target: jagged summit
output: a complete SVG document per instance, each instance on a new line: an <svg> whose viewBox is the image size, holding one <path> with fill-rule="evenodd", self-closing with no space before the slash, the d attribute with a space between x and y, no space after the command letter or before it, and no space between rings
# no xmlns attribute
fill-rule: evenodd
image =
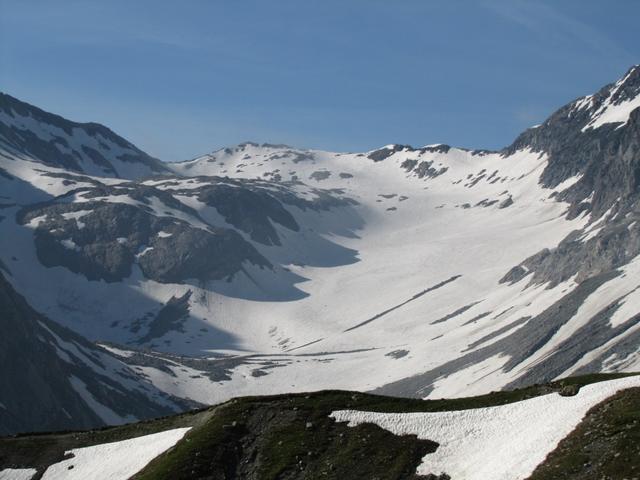
<svg viewBox="0 0 640 480"><path fill-rule="evenodd" d="M504 151L509 152L528 146L537 151L548 151L554 147L548 144L550 138L571 135L567 141L573 141L575 136L582 134L591 135L597 135L597 130L604 128L603 134L609 135L627 124L633 111L640 107L640 66L633 66L619 80L603 87L596 93L579 98L559 109L540 125L535 128L526 130Z"/></svg>
<svg viewBox="0 0 640 480"><path fill-rule="evenodd" d="M640 67L634 66L616 82L606 86L594 94L582 97L561 108L537 128L524 131L509 148L504 150L505 156L524 149L546 155L549 161L540 179L543 186L553 188L573 178L572 186L559 197L572 203L571 215L575 216L586 210L599 217L619 202L629 204L637 201L638 187L635 171L640 166L638 139L640 128Z"/></svg>

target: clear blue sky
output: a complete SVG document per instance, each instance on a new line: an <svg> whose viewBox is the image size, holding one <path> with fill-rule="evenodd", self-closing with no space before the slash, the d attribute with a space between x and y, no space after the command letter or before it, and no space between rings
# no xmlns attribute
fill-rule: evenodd
<svg viewBox="0 0 640 480"><path fill-rule="evenodd" d="M640 63L638 32L640 0L543 0L529 1L507 0L183 0L102 0L0 0L0 90L77 121L100 121L155 156L167 160L187 159L223 146L249 140L346 151L366 150L390 143L407 143L415 146L440 142L475 148L498 148L510 143L521 130L544 119L559 106L618 78L633 64Z"/></svg>

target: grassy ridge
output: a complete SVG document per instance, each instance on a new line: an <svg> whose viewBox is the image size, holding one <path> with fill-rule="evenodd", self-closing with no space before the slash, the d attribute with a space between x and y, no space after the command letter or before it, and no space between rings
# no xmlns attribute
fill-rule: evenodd
<svg viewBox="0 0 640 480"><path fill-rule="evenodd" d="M501 405L556 391L574 395L579 387L594 382L619 378L621 374L605 375L598 374L578 377L512 391L496 392L481 396L455 399L426 401L341 391L325 391L312 393L239 398L214 407L165 418L94 431L44 434L0 438L0 468L36 467L41 475L47 466L63 459L65 451L75 448L116 441L179 427L192 426L192 430L172 449L157 458L134 478L147 480L212 479L360 479L417 479L414 473L423 456L437 448L437 443L418 439L414 436L396 436L374 425L362 425L352 428L334 422L328 415L334 410L351 409L385 412L447 411ZM578 465L580 460L562 460L558 457L556 470L568 468L570 461ZM617 417L624 423L629 419L615 409L614 420L608 417L603 420L612 424ZM549 478L574 478L538 476L537 480Z"/></svg>
<svg viewBox="0 0 640 480"><path fill-rule="evenodd" d="M362 425L352 428L334 422L328 415L337 409L352 409L385 412L447 411L501 405L556 391L575 394L579 387L590 383L617 378L622 375L589 375L512 391L496 392L481 396L456 399L427 401L336 391L268 397L248 397L236 400L221 409L200 432L195 432L173 450L155 459L135 478L144 480L205 478L218 479L231 479L235 478L267 480L302 479L407 479L418 478L414 473L423 456L437 448L437 443L419 440L414 436L395 436L374 425Z"/></svg>

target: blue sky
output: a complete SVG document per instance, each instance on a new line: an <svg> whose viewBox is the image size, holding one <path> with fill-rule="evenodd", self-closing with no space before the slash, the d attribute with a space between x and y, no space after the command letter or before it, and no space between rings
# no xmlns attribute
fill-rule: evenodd
<svg viewBox="0 0 640 480"><path fill-rule="evenodd" d="M421 145L439 142L474 148L499 148L510 143L521 130L539 122L563 104L619 78L631 65L640 63L640 43L637 39L640 4L637 0L555 0L551 1L487 0L246 0L124 1L62 0L56 1L0 0L0 90L74 120L102 122L150 153L165 160L185 159L245 140L345 151L369 150L389 143Z"/></svg>

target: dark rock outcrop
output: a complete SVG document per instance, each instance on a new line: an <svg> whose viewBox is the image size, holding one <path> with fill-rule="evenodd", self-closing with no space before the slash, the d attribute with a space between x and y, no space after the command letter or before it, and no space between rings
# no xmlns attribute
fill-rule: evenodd
<svg viewBox="0 0 640 480"><path fill-rule="evenodd" d="M38 257L42 264L48 267L63 266L76 273L80 273L90 280L120 281L132 274L133 263L137 263L146 277L161 282L181 282L189 279L206 280L226 278L240 271L244 261L263 267L269 267L270 263L234 230L221 228L201 228L171 216L155 216L149 207L102 201L93 201L78 203L68 203L58 200L23 209L18 215L18 222L25 224L39 217L43 217L35 230L34 239ZM74 218L73 213L82 214L81 218Z"/></svg>

